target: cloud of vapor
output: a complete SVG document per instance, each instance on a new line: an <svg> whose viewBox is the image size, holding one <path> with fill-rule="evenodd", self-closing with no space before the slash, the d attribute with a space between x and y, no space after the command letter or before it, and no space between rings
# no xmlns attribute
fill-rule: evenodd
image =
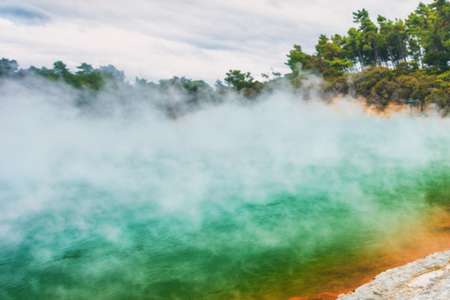
<svg viewBox="0 0 450 300"><path fill-rule="evenodd" d="M317 99L306 101L297 94L282 90L263 96L256 104L244 105L234 96L222 104L209 106L176 119L167 118L157 107L158 95L130 94L122 104L117 105L120 91L102 91L90 111L76 105L77 92L59 83L24 81L1 84L0 115L0 243L6 257L21 255L36 263L56 264L67 257L84 259L77 245L85 243L105 243L120 253L121 249L145 249L153 254L125 257L94 251L80 278L97 280L120 262L139 265L149 257L150 270L165 270L154 253L167 255L178 249L200 249L212 257L246 248L250 256L265 250L296 245L297 251L311 251L354 227L386 230L397 221L418 214L418 209L427 206L426 193L430 176L449 169L450 120L434 116L415 116L405 112L386 119L366 114L356 100L348 98L331 105ZM204 266L200 263L191 266L187 260L176 275L186 279L192 271ZM175 275L161 272L157 275L136 276L127 280L140 282L154 277L171 279ZM13 249L27 245L28 252L21 254ZM104 254L112 259L104 262ZM124 277L132 275L123 270ZM40 267L31 263L30 268Z"/></svg>
<svg viewBox="0 0 450 300"><path fill-rule="evenodd" d="M15 83L3 85L0 128L3 139L0 180L7 185L27 185L33 189L49 189L65 183L84 182L105 189L112 189L125 193L138 193L138 199L155 203L159 206L196 210L198 201L222 201L223 194L238 192L250 201L258 200L272 188L273 192L294 189L304 180L311 180L308 167L336 168L344 162L355 164L355 170L369 172L391 162L412 168L422 166L436 160L444 159L442 146L447 146L449 120L437 117L410 116L405 113L387 119L366 115L356 101L347 98L331 107L318 101L305 102L296 95L281 91L266 97L261 103L247 107L236 101L204 109L175 120L165 118L152 104L152 96L145 95L147 102L138 101L141 95L133 95L126 107L114 107L115 94L106 92L100 96L100 110L108 109L108 115L85 114L74 104L75 92L62 85L49 86L42 89ZM26 199L34 198L27 194Z"/></svg>

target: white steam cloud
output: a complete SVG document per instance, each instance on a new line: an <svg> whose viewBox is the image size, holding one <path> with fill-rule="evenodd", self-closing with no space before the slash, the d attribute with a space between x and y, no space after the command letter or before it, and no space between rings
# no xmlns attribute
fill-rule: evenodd
<svg viewBox="0 0 450 300"><path fill-rule="evenodd" d="M357 100L348 98L329 105L317 98L307 102L296 94L281 90L269 95L263 95L257 104L244 105L233 95L226 103L209 106L176 119L168 118L156 108L154 95L120 95L125 101L115 104L121 91L105 91L100 94L95 109L87 110L74 105L76 93L63 85L24 81L4 83L1 87L0 110L0 248L6 251L27 243L33 261L56 264L64 258L83 257L77 252L67 252L80 243L101 239L119 249L141 249L143 243L161 255L188 244L213 255L232 252L250 246L248 252L294 244L301 237L301 246L306 248L332 237L335 232L364 224L389 227L391 221L415 212L415 208L426 205L423 190L411 191L426 180L426 175L449 167L450 120L435 116L419 116L404 112L385 118L367 114ZM94 252L80 277L95 280L125 260L129 264L138 264L148 256L123 256ZM155 257L152 270L157 273L141 277L123 271L123 278L140 282L153 278L171 278ZM177 276L189 278L201 264L191 266L186 261ZM138 238L132 228L141 228ZM346 220L345 211L351 211L351 218ZM326 211L333 211L338 217L327 215Z"/></svg>

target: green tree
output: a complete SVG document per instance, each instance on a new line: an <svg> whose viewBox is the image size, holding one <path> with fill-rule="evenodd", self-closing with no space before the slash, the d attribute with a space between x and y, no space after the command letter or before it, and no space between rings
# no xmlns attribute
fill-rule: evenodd
<svg viewBox="0 0 450 300"><path fill-rule="evenodd" d="M381 61L379 51L380 37L378 33L378 29L376 25L371 21L368 11L365 9L363 9L353 13L354 23L359 24L359 30L361 34L360 39L361 39L362 53L363 65L379 65Z"/></svg>
<svg viewBox="0 0 450 300"><path fill-rule="evenodd" d="M226 76L224 80L227 84L229 86L233 88L238 91L240 91L243 89L247 88L251 88L254 84L255 81L253 77L250 72L245 72L245 73L239 70L230 70L230 71L226 73Z"/></svg>
<svg viewBox="0 0 450 300"><path fill-rule="evenodd" d="M379 44L381 60L385 62L390 61L396 66L401 62L406 62L408 55L408 35L406 31L406 27L403 21L398 19L394 21L386 19L380 15L377 20L379 25L380 44Z"/></svg>
<svg viewBox="0 0 450 300"><path fill-rule="evenodd" d="M288 52L286 65L291 69L292 73L297 75L299 74L301 70L314 70L316 69L314 56L307 54L306 53L302 51L302 49L300 45L294 45L292 50L290 50L289 54Z"/></svg>
<svg viewBox="0 0 450 300"><path fill-rule="evenodd" d="M93 72L94 72L94 67L92 65L85 63L83 63L77 67L78 71L77 70L77 74L89 74Z"/></svg>
<svg viewBox="0 0 450 300"><path fill-rule="evenodd" d="M450 2L443 0L435 0L430 6L434 13L431 26L430 31L427 35L427 38L424 59L425 63L442 71L448 70L450 67L449 62L450 64Z"/></svg>
<svg viewBox="0 0 450 300"><path fill-rule="evenodd" d="M227 72L224 80L228 86L243 94L245 96L250 98L255 96L259 94L263 90L264 86L262 83L254 79L250 72L243 72L239 70L231 70Z"/></svg>
<svg viewBox="0 0 450 300"><path fill-rule="evenodd" d="M53 65L53 72L58 76L62 77L67 76L70 72L67 67L65 63L61 61L56 61Z"/></svg>
<svg viewBox="0 0 450 300"><path fill-rule="evenodd" d="M78 70L74 76L72 76L71 81L72 85L76 87L84 87L88 88L92 90L99 90L105 84L105 80L100 71L96 70L93 66L86 63L83 63L77 67Z"/></svg>
<svg viewBox="0 0 450 300"><path fill-rule="evenodd" d="M326 77L334 77L339 76L344 74L346 70L350 68L353 64L351 60L346 57L346 52L344 48L345 41L343 37L339 35L335 35L330 39L324 35L321 35L318 42L316 46L316 55L318 59L318 68L321 74L322 74Z"/></svg>
<svg viewBox="0 0 450 300"><path fill-rule="evenodd" d="M360 68L364 65L363 50L363 46L362 33L356 28L353 27L348 30L347 35L345 38L345 44L343 45L346 55L346 57L352 61L354 65L358 65Z"/></svg>
<svg viewBox="0 0 450 300"><path fill-rule="evenodd" d="M18 64L16 60L11 60L6 58L2 58L1 60L0 58L0 77L10 77L14 75L18 70Z"/></svg>
<svg viewBox="0 0 450 300"><path fill-rule="evenodd" d="M415 11L409 15L406 22L408 32L410 35L410 48L412 51L412 56L416 59L420 57L424 64L436 70L444 71L449 69L450 53L450 3L446 0L435 0L429 5L421 3Z"/></svg>

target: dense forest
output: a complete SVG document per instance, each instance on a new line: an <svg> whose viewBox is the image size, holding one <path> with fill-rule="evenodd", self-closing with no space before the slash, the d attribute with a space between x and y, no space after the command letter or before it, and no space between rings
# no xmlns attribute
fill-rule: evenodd
<svg viewBox="0 0 450 300"><path fill-rule="evenodd" d="M231 70L227 72L223 81L217 81L214 87L204 81L178 77L154 83L137 77L133 82L127 81L123 72L110 65L96 68L86 63L82 64L73 72L61 61L54 62L53 68L33 67L21 69L16 61L4 58L0 60L0 83L6 79L43 78L53 81L62 81L79 91L78 105L86 105L95 100L96 95L106 88L125 91L123 97L131 93L158 95L159 99L158 104L173 116L187 109L194 109L203 103L217 103L223 101L230 92L241 94L243 101L255 101L261 93L269 93L281 85L296 91L303 91L314 88L326 98L342 95L349 95L363 99L368 104L382 110L390 103L413 106L422 112L432 105L444 115L450 114L450 4L448 0L435 0L428 4L421 3L405 20L399 19L391 20L379 15L375 22L364 8L353 13L354 27L350 28L345 35L335 34L331 36L320 35L313 54L305 53L300 45L294 45L287 55L286 65L291 69L288 74L274 73L261 75L262 80L257 80L251 73L238 70ZM314 75L322 79L319 84L312 87L308 79ZM178 95L181 101L170 100L174 95Z"/></svg>

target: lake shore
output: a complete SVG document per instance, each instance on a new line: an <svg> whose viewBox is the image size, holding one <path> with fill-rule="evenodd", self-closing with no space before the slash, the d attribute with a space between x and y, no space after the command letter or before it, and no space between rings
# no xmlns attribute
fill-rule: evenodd
<svg viewBox="0 0 450 300"><path fill-rule="evenodd" d="M450 299L450 250L447 251L435 253L426 257L399 267L388 270L376 276L374 280L358 288L353 293L342 295L337 299L344 300L373 299L446 299Z"/></svg>

